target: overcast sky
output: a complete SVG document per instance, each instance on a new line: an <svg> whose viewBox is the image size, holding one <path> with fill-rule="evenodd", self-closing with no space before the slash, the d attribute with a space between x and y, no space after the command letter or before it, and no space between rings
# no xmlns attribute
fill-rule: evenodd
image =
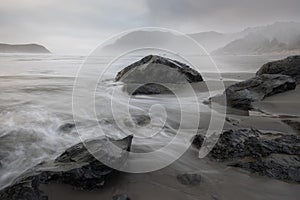
<svg viewBox="0 0 300 200"><path fill-rule="evenodd" d="M1 0L0 5L0 42L11 43L39 43L44 45L52 51L56 53L81 54L87 54L95 48L104 40L110 36L125 30L145 26L156 26L174 29L185 33L189 33L207 31L232 32L241 30L247 27L268 24L278 21L299 21L300 17L300 0Z"/></svg>

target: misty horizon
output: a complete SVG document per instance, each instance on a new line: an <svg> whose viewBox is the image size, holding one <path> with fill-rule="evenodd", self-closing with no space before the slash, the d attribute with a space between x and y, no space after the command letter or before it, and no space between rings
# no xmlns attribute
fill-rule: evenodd
<svg viewBox="0 0 300 200"><path fill-rule="evenodd" d="M8 43L1 41L0 43L4 44L15 45L35 45L35 44L43 46L48 49L52 53L56 54L73 55L81 55L85 56L87 55L97 48L101 43L105 41L105 39L99 40L99 43L93 46L91 45L89 49L77 49L77 51L73 51L69 49L62 51L58 48L51 49L41 41L35 41L34 39L31 41L18 43L16 42L12 42ZM263 28L278 24L292 24L292 26L296 24L300 24L300 21L275 21L274 23L256 26L246 27L241 29L241 30L233 32L222 32L214 30L201 31L189 33L183 33L181 34L185 34L193 38L193 35L202 34L202 33L207 34L205 33L211 34L215 34L213 33L225 35L241 33L251 29L256 29ZM119 34L120 33L115 33L117 34L112 34L112 36ZM130 32L130 30L134 30L136 29L132 29L128 30L125 30ZM156 28L161 28L159 27L153 27ZM200 44L202 43L198 41ZM126 36L127 34L123 35ZM48 45L51 46L51 45L52 44ZM148 28L150 27L145 27ZM140 31L142 30L137 30ZM176 31L178 30L173 30Z"/></svg>
<svg viewBox="0 0 300 200"><path fill-rule="evenodd" d="M206 0L199 1L195 0L182 1L178 0L174 1L164 1L148 0L136 1L130 0L125 2L121 1L117 1L113 5L107 1L86 1L78 0L72 1L68 0L61 2L57 0L51 1L47 0L43 1L33 0L18 1L14 0L9 1L5 0L1 3L0 10L0 24L2 28L0 35L1 43L17 44L36 43L41 44L45 46L55 53L80 54L87 54L108 38L114 35L127 30L143 27L159 27L171 29L188 34L211 31L226 33L239 32L249 27L263 26L271 24L275 22L299 22L300 16L298 9L300 6L300 2L295 0L281 1L282 0L246 1L242 1L232 0L224 2L215 0L210 1Z"/></svg>

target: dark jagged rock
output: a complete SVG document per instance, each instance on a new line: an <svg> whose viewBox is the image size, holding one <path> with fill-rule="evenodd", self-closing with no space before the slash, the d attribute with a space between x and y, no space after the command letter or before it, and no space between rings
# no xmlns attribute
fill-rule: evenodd
<svg viewBox="0 0 300 200"><path fill-rule="evenodd" d="M267 74L278 74L287 75L292 77L297 80L298 84L300 81L300 55L295 55L297 56L291 56L284 59L271 62L265 64L258 70L256 74L258 75Z"/></svg>
<svg viewBox="0 0 300 200"><path fill-rule="evenodd" d="M300 122L292 120L282 120L282 122L286 123L288 125L292 128L299 133L300 133Z"/></svg>
<svg viewBox="0 0 300 200"><path fill-rule="evenodd" d="M146 81L142 78L149 78L144 76L148 75L150 74L144 74L148 69L146 68L153 67L154 67L154 70L158 72L156 74L160 75L159 77L154 77L157 78L162 81L160 82L165 82L165 78L169 78L171 84L172 83L179 83L177 82L181 80L174 80L174 77L168 77L168 73L162 77L160 69L155 69L156 65L154 64L159 64L163 66L167 66L168 68L172 68L184 75L185 79L189 82L199 82L203 81L202 77L198 72L191 68L187 65L178 61L163 57L155 55L149 55L123 69L123 70L118 73L115 79L117 81L123 81L125 78L127 82L131 81L135 83L143 83ZM125 76L126 74L137 67L145 67L145 69L140 69L144 71L140 74L144 77L132 77L132 79L129 79L129 75Z"/></svg>
<svg viewBox="0 0 300 200"><path fill-rule="evenodd" d="M149 55L134 63L128 66L119 72L115 78L115 81L120 81L126 84L127 92L134 95L139 94L153 94L170 93L170 90L166 87L166 84L176 84L198 82L204 81L203 80L202 76L195 70L191 68L187 65L178 61L163 57L155 55Z"/></svg>
<svg viewBox="0 0 300 200"><path fill-rule="evenodd" d="M185 174L179 175L178 174L177 179L181 184L186 185L192 185L190 186L199 185L201 182L202 178L200 174L193 174L187 173L189 174Z"/></svg>
<svg viewBox="0 0 300 200"><path fill-rule="evenodd" d="M91 190L101 188L104 184L109 175L116 171L97 160L94 156L103 156L106 160L105 164L108 162L114 166L124 164L127 154L126 152L120 150L130 150L132 136L129 136L121 140L95 139L87 141L84 143L80 143L71 147L53 161L44 162L27 171L20 176L9 186L0 191L0 200L48 200L47 196L38 188L42 184L57 183L68 184L78 189L85 190ZM108 141L112 142L115 145L111 145ZM89 150L87 150L85 146L87 146Z"/></svg>
<svg viewBox="0 0 300 200"><path fill-rule="evenodd" d="M244 168L249 171L273 178L284 180L300 182L298 178L300 170L300 136L296 135L287 135L279 133L264 133L254 129L237 129L223 132L220 136L220 138L211 151L208 156L213 160L230 163L227 165ZM204 136L198 135L194 138L193 144L197 147L200 148L204 140ZM272 170L276 170L277 174L272 173ZM290 165L292 170L290 172Z"/></svg>
<svg viewBox="0 0 300 200"><path fill-rule="evenodd" d="M273 154L265 158L261 158L258 162L257 160L251 161L242 160L235 163L229 164L229 166L237 167L245 169L251 172L256 173L262 176L266 176L271 178L283 180L287 180L300 183L300 156L286 155L277 154Z"/></svg>
<svg viewBox="0 0 300 200"><path fill-rule="evenodd" d="M124 194L120 194L118 195L114 195L112 198L112 200L129 200L131 199L127 196L129 195Z"/></svg>
<svg viewBox="0 0 300 200"><path fill-rule="evenodd" d="M75 124L73 123L68 123L61 125L58 129L60 130L58 131L65 132L69 132L71 131L75 128Z"/></svg>
<svg viewBox="0 0 300 200"><path fill-rule="evenodd" d="M265 75L260 75L252 78L245 81L239 82L228 87L222 95L215 96L210 98L210 102L215 102L219 103L224 104L225 98L227 105L233 108L244 110L249 110L253 109L252 103L254 102L263 100L266 97L271 96L275 94L284 92L290 90L296 89L296 81L292 77L284 75L272 74L263 74Z"/></svg>

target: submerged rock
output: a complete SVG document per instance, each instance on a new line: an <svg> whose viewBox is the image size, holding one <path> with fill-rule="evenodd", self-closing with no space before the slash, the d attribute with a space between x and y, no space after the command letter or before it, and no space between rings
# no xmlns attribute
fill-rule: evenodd
<svg viewBox="0 0 300 200"><path fill-rule="evenodd" d="M210 98L210 102L215 102L223 104L225 98L227 105L233 108L244 110L249 110L253 109L252 103L254 102L263 100L266 97L271 96L275 94L284 92L290 90L296 89L296 81L292 77L284 75L272 74L263 74L265 75L260 75L252 78L245 81L239 82L230 86L226 89L222 95L215 96Z"/></svg>
<svg viewBox="0 0 300 200"><path fill-rule="evenodd" d="M300 135L290 135L278 133L264 133L255 129L237 129L223 132L220 136L220 138L211 151L208 156L213 160L225 162L230 166L239 167L243 168L251 172L277 179L291 181L300 182L299 178L300 170ZM204 137L198 134L194 139L193 144L199 149L203 142Z"/></svg>
<svg viewBox="0 0 300 200"><path fill-rule="evenodd" d="M226 117L225 119L226 121L227 122L234 126L235 126L239 125L240 121L240 120L230 117Z"/></svg>
<svg viewBox="0 0 300 200"><path fill-rule="evenodd" d="M120 81L126 84L126 89L128 93L133 95L140 94L153 94L170 93L170 88L169 90L167 84L179 84L186 83L199 82L203 81L203 79L199 72L191 68L187 65L178 61L163 57L155 55L149 55L134 63L128 66L119 72L115 78L115 81Z"/></svg>
<svg viewBox="0 0 300 200"><path fill-rule="evenodd" d="M129 195L124 194L120 194L118 195L114 195L112 198L112 200L129 200L131 199L127 196Z"/></svg>
<svg viewBox="0 0 300 200"><path fill-rule="evenodd" d="M116 171L96 159L94 155L106 157L104 158L113 165L118 164L124 164L127 154L120 150L116 152L115 145L121 149L126 150L130 150L132 136L129 136L121 140L97 139L86 141L85 144L80 143L71 147L53 161L43 162L22 174L9 186L0 191L0 200L45 200L49 198L38 188L42 184L57 183L68 184L78 189L85 190L91 190L101 188L104 184L109 175ZM108 141L112 142L114 145L109 145ZM90 147L88 151L85 146ZM89 151L94 152L92 155Z"/></svg>
<svg viewBox="0 0 300 200"><path fill-rule="evenodd" d="M256 74L258 75L267 74L278 74L287 75L292 77L297 80L298 84L300 81L300 55L295 55L297 56L291 56L284 59L271 62L265 64L258 70Z"/></svg>
<svg viewBox="0 0 300 200"><path fill-rule="evenodd" d="M73 123L68 123L61 125L58 129L59 131L64 132L70 132L75 128L75 124Z"/></svg>
<svg viewBox="0 0 300 200"><path fill-rule="evenodd" d="M190 186L199 185L201 182L202 178L200 174L192 174L188 173L186 174L179 175L178 174L177 179L181 184L186 185L192 185Z"/></svg>
<svg viewBox="0 0 300 200"><path fill-rule="evenodd" d="M131 119L134 124L138 126L144 126L148 125L151 121L151 119L149 115L135 115L131 116Z"/></svg>

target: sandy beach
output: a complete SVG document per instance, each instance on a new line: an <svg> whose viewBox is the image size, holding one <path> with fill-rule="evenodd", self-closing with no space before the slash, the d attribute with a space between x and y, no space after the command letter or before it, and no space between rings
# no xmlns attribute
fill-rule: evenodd
<svg viewBox="0 0 300 200"><path fill-rule="evenodd" d="M300 194L300 187L298 184L281 181L259 176L238 168L228 167L223 163L213 162L208 158L198 159L198 149L191 147L181 158L171 165L161 170L154 172L139 174L130 174L121 172L109 179L103 189L91 192L74 190L71 186L58 184L42 185L41 189L48 195L50 200L64 200L69 199L76 200L85 199L89 200L104 199L108 199L117 194L127 194L131 198L137 200L149 200L154 198L158 200L172 199L177 200L227 200L231 199L236 200L242 199L249 200L256 199L267 200L271 199L278 200L284 199L295 200ZM227 118L234 119L235 123L225 121L224 130L244 128L254 128L266 132L270 131L275 132L293 134L300 134L281 120L290 119L300 122L300 112L294 107L299 107L299 101L300 89L298 86L295 90L269 97L261 102L255 104L262 112L250 112L248 116L244 115L228 114ZM194 186L188 186L182 185L177 179L177 175L186 173L200 173L203 179L200 185ZM251 73L228 73L223 76L226 81L224 85L230 85L234 83L233 79L239 80L253 76ZM203 113L200 124L201 129L205 129L210 119L210 114L206 115Z"/></svg>
<svg viewBox="0 0 300 200"><path fill-rule="evenodd" d="M80 142L77 131L81 131L85 133L84 137L88 138L95 137L95 124L90 118L81 118L75 129L70 101L71 101L74 77L76 73L73 62L81 63L82 59L77 57L57 58L56 56L43 58L39 60L22 57L12 62L10 57L6 56L4 61L12 66L11 71L7 71L0 77L2 93L0 97L6 104L1 106L2 132L1 139L2 155L1 180L2 187L10 184L25 171L39 164L56 158L68 148ZM171 141L177 128L182 125L183 130L189 132L193 124L193 120L199 109L200 115L198 130L198 135L205 135L211 121L212 113L216 113L214 120L218 123L222 123L225 110L228 112L224 124L223 131L257 130L262 134L261 138L278 138L285 134L289 137L300 135L296 125L300 120L299 104L300 90L299 84L295 89L267 97L254 103L251 111L228 108L224 110L224 106L218 104L214 107L207 103L209 97L223 93L224 89L239 82L255 77L255 73L246 71L240 72L223 72L220 77L212 73L205 74L206 80L201 82L175 87L180 96L182 103L180 105L173 94L142 95L132 96L130 102L134 119L142 125L141 128L129 123L127 117L122 115L126 129L134 131L137 137L145 137L145 139L133 139L132 152L149 152L165 145ZM241 168L231 166L232 160L222 160L214 159L210 156L200 159L198 146L192 145L180 158L170 165L160 170L147 173L137 173L115 172L106 176L104 185L91 191L79 189L68 184L54 183L41 184L39 188L51 200L82 200L111 199L115 195L124 194L134 200L166 199L183 200L237 200L244 199L279 200L283 199L293 200L300 195L300 187L298 183L287 180L278 180ZM123 105L128 95L113 82L112 77L117 73L113 72L101 83L96 95L97 102L96 107L100 125L108 136L123 138L124 134L116 124L109 110L111 96L107 93L108 89L117 88L120 93L115 103ZM143 127L143 123L148 123L148 118L140 111L149 110L151 106L160 104L165 108L167 124L160 133L152 138L148 136L156 128L152 126ZM197 185L184 185L177 177L186 174L197 174L202 178ZM18 65L23 67L18 76L13 75ZM234 161L244 161L256 159L246 157ZM158 120L162 117L159 112L152 115ZM38 67L42 61L46 63L42 70ZM165 152L165 156L172 157L176 154ZM187 141L183 138L178 147ZM185 120L181 121L182 113L186 116ZM61 68L62 61L67 67ZM211 86L209 94L207 85ZM291 119L292 125L286 122ZM195 96L199 104L195 104ZM261 148L254 148L254 152ZM221 82L225 88L220 87ZM298 144L293 144L296 149ZM252 145L260 145L259 142Z"/></svg>

